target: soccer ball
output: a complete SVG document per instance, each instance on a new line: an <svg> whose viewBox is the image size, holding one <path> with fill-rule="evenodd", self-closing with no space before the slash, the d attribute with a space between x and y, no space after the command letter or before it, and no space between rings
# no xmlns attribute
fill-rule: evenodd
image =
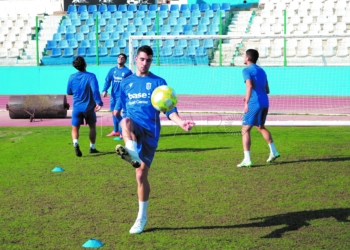
<svg viewBox="0 0 350 250"><path fill-rule="evenodd" d="M151 97L151 101L154 108L159 111L164 112L170 111L173 107L174 108L177 102L177 96L174 90L170 87L166 85L161 85L154 90Z"/></svg>

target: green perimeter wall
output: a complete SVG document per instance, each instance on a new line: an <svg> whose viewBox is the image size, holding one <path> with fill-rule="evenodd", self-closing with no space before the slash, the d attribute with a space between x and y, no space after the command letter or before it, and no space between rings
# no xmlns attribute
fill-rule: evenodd
<svg viewBox="0 0 350 250"><path fill-rule="evenodd" d="M265 70L268 76L271 94L282 95L316 95L339 96L350 96L350 67L266 67ZM163 67L152 66L151 71L163 78L167 81L168 85L173 87L178 94L195 94L202 95L217 94L228 95L237 94L244 95L245 91L242 75L242 67L201 67L197 66L175 67ZM71 66L58 66L56 67L0 67L0 95L35 94L66 94L66 88L69 76L77 71ZM89 66L86 70L96 74L99 84L101 92L105 81L104 80L111 66Z"/></svg>

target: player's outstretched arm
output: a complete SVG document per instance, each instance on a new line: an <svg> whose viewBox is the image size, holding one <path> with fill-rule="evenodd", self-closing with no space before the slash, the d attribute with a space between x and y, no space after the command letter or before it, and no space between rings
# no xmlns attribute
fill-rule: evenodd
<svg viewBox="0 0 350 250"><path fill-rule="evenodd" d="M169 115L170 120L172 120L174 122L184 130L188 132L189 131L190 131L195 124L193 121L186 121L182 120L180 116L179 116L177 112L174 112Z"/></svg>

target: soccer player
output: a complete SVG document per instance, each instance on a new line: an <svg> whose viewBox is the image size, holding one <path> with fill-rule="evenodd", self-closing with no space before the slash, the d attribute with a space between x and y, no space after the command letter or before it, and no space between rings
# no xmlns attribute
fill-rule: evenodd
<svg viewBox="0 0 350 250"><path fill-rule="evenodd" d="M166 81L150 72L149 69L152 62L153 52L150 46L141 46L138 50L135 58L137 69L135 73L122 81L121 86L121 95L116 108L115 113L119 110L123 109L126 113L125 117L121 121L121 126L123 133L123 139L125 143L125 147L121 145L116 145L116 153L123 159L130 163L136 170L137 191L139 202L139 211L135 222L129 232L132 234L138 234L142 232L147 221L147 210L150 191L150 186L148 180L148 174L158 143L160 132L160 112L155 109L151 103L151 96L154 89L161 85L166 85ZM185 121L180 119L176 107L166 113L167 118L173 121L185 131L190 131L194 124L192 121Z"/></svg>
<svg viewBox="0 0 350 250"><path fill-rule="evenodd" d="M100 94L98 82L95 75L86 71L87 66L85 61L83 57L78 56L73 62L73 66L79 71L76 73L71 75L68 82L67 91L67 95L73 95L72 127L72 133L73 145L75 149L75 152L78 157L82 157L82 153L79 147L78 141L79 135L79 129L81 124L84 124L84 120L89 126L90 131L89 135L90 141L90 153L96 153L100 152L95 148L96 136L96 112L100 110L103 105Z"/></svg>
<svg viewBox="0 0 350 250"><path fill-rule="evenodd" d="M247 66L243 71L243 76L246 86L246 93L244 101L244 113L242 123L242 140L244 152L244 160L236 167L249 167L253 165L250 156L250 149L251 143L250 132L253 126L255 126L268 144L270 149L270 154L266 162L271 162L280 156L275 147L271 134L264 126L268 112L269 104L268 94L270 93L266 72L256 64L259 57L258 51L253 49L247 49L244 62Z"/></svg>
<svg viewBox="0 0 350 250"><path fill-rule="evenodd" d="M117 66L112 68L108 73L105 80L105 83L102 94L104 98L105 97L107 96L107 92L112 83L112 86L110 98L110 109L113 113L115 106L120 94L120 82L125 78L131 75L132 73L125 65L126 59L127 61L127 56L122 53L118 55L117 63L119 64ZM109 134L106 136L120 136L118 119L113 114L113 118L114 130Z"/></svg>

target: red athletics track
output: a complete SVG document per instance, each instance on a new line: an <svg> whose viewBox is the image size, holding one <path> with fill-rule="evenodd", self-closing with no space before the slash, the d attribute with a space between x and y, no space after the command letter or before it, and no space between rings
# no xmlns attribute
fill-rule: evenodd
<svg viewBox="0 0 350 250"><path fill-rule="evenodd" d="M270 96L270 105L268 121L280 121L291 120L296 121L309 120L313 121L324 120L350 121L350 117L345 115L350 115L350 97L308 97L286 96ZM243 96L199 96L181 95L177 105L179 112L201 111L210 113L195 114L193 113L185 113L181 115L184 119L196 121L199 120L230 122L228 121L237 121L241 120L241 114L222 114L226 112L242 112L243 106ZM0 126L70 126L71 110L68 110L67 118L63 119L36 119L32 122L28 119L10 119L6 106L9 100L9 96L0 96ZM102 98L105 105L101 112L97 112L98 120L98 125L112 126L111 112L107 112L109 107L109 97ZM308 115L307 118L303 115L293 115L293 118L289 115L273 115L281 113L296 114L296 113L309 114L338 114L346 116L326 116ZM67 95L67 101L72 108L72 97ZM168 120L162 114L161 120Z"/></svg>

